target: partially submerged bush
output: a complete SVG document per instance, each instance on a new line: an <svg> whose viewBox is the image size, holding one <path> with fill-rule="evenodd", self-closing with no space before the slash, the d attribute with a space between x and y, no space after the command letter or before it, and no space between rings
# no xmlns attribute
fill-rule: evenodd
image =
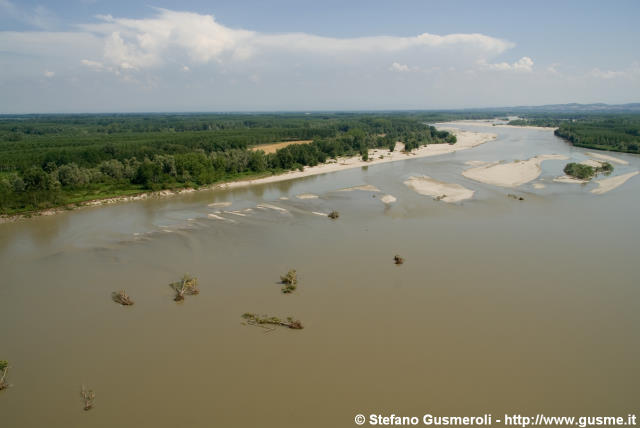
<svg viewBox="0 0 640 428"><path fill-rule="evenodd" d="M286 327L292 329L303 329L303 326L299 320L295 320L291 317L287 317L284 321L278 318L278 317L263 315L262 316L251 313L246 313L241 316L246 320L247 325L261 326L260 327L268 328L267 325L281 326Z"/></svg>
<svg viewBox="0 0 640 428"><path fill-rule="evenodd" d="M126 306L133 305L134 303L124 290L119 290L121 291L113 292L112 295L112 300L117 303L121 305Z"/></svg>
<svg viewBox="0 0 640 428"><path fill-rule="evenodd" d="M3 390L8 388L11 386L6 379L9 367L9 365L8 361L4 360L0 360L0 390Z"/></svg>
<svg viewBox="0 0 640 428"><path fill-rule="evenodd" d="M399 255L395 255L394 258L394 260L395 264L399 265L404 263L404 258Z"/></svg>
<svg viewBox="0 0 640 428"><path fill-rule="evenodd" d="M280 276L282 285L283 283L282 292L286 294L290 293L297 288L297 274L295 269L290 269L285 276Z"/></svg>
<svg viewBox="0 0 640 428"><path fill-rule="evenodd" d="M596 173L603 173L607 175L611 174L612 173L614 168L613 167L609 162L603 162L600 167L596 168Z"/></svg>
<svg viewBox="0 0 640 428"><path fill-rule="evenodd" d="M335 220L335 219L339 218L339 214L338 211L334 211L336 210L329 212L328 217Z"/></svg>
<svg viewBox="0 0 640 428"><path fill-rule="evenodd" d="M86 411L91 410L94 406L95 397L95 393L92 389L87 389L83 384L81 391L81 395L84 405L84 410Z"/></svg>
<svg viewBox="0 0 640 428"><path fill-rule="evenodd" d="M191 276L187 274L185 274L182 279L182 280L169 285L175 290L176 294L174 301L179 302L184 300L184 295L195 295L199 294L199 290L197 286L197 278Z"/></svg>

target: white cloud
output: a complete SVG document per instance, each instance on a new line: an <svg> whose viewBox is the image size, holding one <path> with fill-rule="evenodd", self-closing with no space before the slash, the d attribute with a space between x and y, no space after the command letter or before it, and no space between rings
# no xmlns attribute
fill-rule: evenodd
<svg viewBox="0 0 640 428"><path fill-rule="evenodd" d="M81 64L91 69L96 70L103 70L104 66L101 62L84 59L81 59Z"/></svg>
<svg viewBox="0 0 640 428"><path fill-rule="evenodd" d="M632 78L640 76L640 63L634 63L629 67L625 69L619 70L601 70L598 68L593 69L589 74L590 77L607 80L611 79L622 78Z"/></svg>
<svg viewBox="0 0 640 428"><path fill-rule="evenodd" d="M510 64L506 62L496 63L488 63L483 60L478 61L480 68L490 70L505 71L532 72L534 63L530 57L525 56L520 59L514 63Z"/></svg>
<svg viewBox="0 0 640 428"><path fill-rule="evenodd" d="M409 72L410 70L409 66L405 64L400 64L396 62L395 62L390 66L390 70L392 71L401 72Z"/></svg>
<svg viewBox="0 0 640 428"><path fill-rule="evenodd" d="M55 72L51 71L45 70L43 74L45 77L49 78L53 78L55 76Z"/></svg>
<svg viewBox="0 0 640 428"><path fill-rule="evenodd" d="M240 29L229 28L217 22L212 15L156 9L156 14L153 18L137 19L115 18L109 15L98 17L102 22L78 26L84 31L104 40L103 61L115 69L123 71L139 71L161 66L167 63L186 60L190 63L236 64L255 59L268 62L270 58L286 56L290 59L296 57L324 56L334 60L353 61L356 56L373 60L393 54L409 55L423 61L428 61L432 56L445 55L455 52L474 61L493 57L514 46L511 42L481 34L460 34L438 35L426 33L411 37L376 36L372 37L340 38L325 37L302 33L267 34Z"/></svg>

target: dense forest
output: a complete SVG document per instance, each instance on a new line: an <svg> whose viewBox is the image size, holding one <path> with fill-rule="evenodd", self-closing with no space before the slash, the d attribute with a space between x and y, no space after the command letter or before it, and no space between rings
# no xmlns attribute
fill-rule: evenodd
<svg viewBox="0 0 640 428"><path fill-rule="evenodd" d="M640 114L615 114L587 113L565 113L559 114L541 113L533 114L529 113L507 123L510 125L556 127L555 135L564 138L576 146L604 150L635 153L640 153Z"/></svg>
<svg viewBox="0 0 640 428"><path fill-rule="evenodd" d="M640 115L629 116L597 118L561 123L554 134L567 140L576 146L604 150L635 153L640 153Z"/></svg>
<svg viewBox="0 0 640 428"><path fill-rule="evenodd" d="M94 199L154 190L198 187L248 176L268 175L315 165L340 156L361 155L366 161L369 148L393 147L396 141L402 141L408 151L430 143L455 143L455 136L425 124L426 121L455 119L452 115L431 113L380 113L374 114L330 113L326 114L260 114L36 115L0 117L0 214L11 214L36 210ZM291 145L269 154L249 148L263 144L292 140L314 140L308 145ZM487 114L476 114L467 118L484 118Z"/></svg>

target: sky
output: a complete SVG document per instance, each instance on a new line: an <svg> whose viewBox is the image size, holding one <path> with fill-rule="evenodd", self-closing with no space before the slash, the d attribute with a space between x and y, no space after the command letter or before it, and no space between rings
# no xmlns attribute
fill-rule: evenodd
<svg viewBox="0 0 640 428"><path fill-rule="evenodd" d="M640 102L640 0L595 1L587 0L524 1L406 0L385 1L335 0L169 1L159 0L0 0L0 113L187 112L445 109L597 102L613 104Z"/></svg>

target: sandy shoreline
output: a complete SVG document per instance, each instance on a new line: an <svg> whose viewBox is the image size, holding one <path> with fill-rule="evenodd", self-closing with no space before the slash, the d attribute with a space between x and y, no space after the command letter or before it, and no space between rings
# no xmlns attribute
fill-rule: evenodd
<svg viewBox="0 0 640 428"><path fill-rule="evenodd" d="M546 160L565 160L569 157L562 155L538 155L527 160L507 163L492 164L468 169L462 172L463 176L482 183L505 187L517 187L537 179L541 173L541 163Z"/></svg>
<svg viewBox="0 0 640 428"><path fill-rule="evenodd" d="M397 144L393 153L386 149L369 149L369 161L363 161L360 156L345 158L338 158L337 160L311 167L305 167L302 172L298 170L256 179L244 180L221 183L197 189L189 188L177 190L165 190L157 192L147 192L130 196L124 196L87 201L76 205L58 207L34 213L0 217L0 224L34 216L46 216L80 208L166 197L198 191L222 189L232 189L261 184L273 183L360 167L417 158L441 155L469 149L495 139L498 135L494 134L466 131L454 128L445 128L456 135L457 139L456 144L432 144L418 148L409 153L402 152L403 144Z"/></svg>
<svg viewBox="0 0 640 428"><path fill-rule="evenodd" d="M291 171L286 173L253 180L237 181L218 185L214 188L230 189L260 184L272 183L339 171L354 168L411 159L441 155L469 149L495 139L497 134L472 132L451 128L441 128L453 132L456 136L458 141L454 144L432 144L421 147L409 153L405 153L398 149L401 145L392 152L386 149L369 149L369 161L363 161L360 156L345 158L339 158L333 162L310 167L305 167L303 171Z"/></svg>

